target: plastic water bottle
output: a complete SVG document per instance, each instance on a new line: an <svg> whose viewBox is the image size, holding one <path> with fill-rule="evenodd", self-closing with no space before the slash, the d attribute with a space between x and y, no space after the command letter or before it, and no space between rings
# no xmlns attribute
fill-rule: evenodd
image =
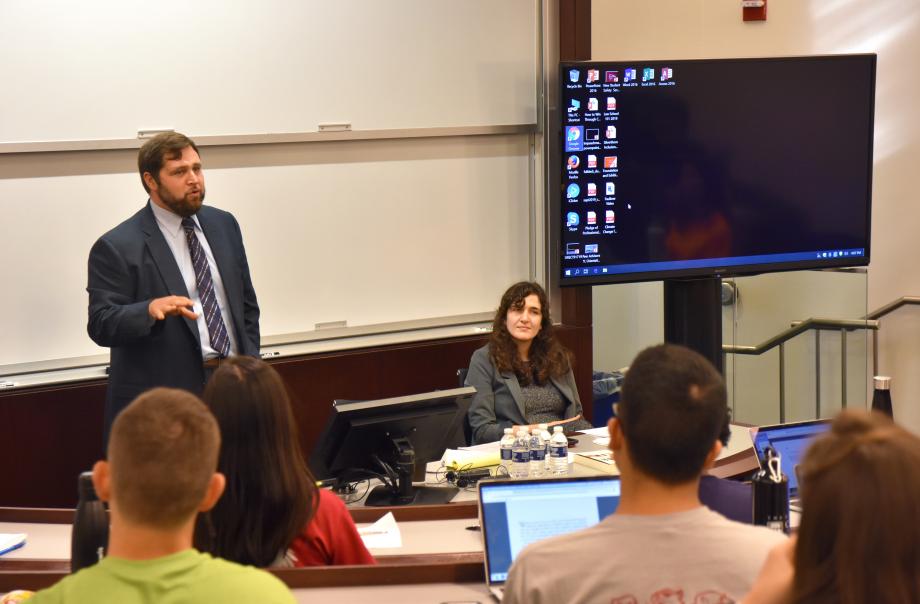
<svg viewBox="0 0 920 604"><path fill-rule="evenodd" d="M548 475L553 472L550 451L551 434L548 430L548 425L545 423L540 423L538 427L540 431L540 435L545 445L544 466L544 474Z"/></svg>
<svg viewBox="0 0 920 604"><path fill-rule="evenodd" d="M527 478L529 474L529 465L530 461L529 452L529 441L528 434L526 429L519 429L515 437L512 451L511 474L512 478Z"/></svg>
<svg viewBox="0 0 920 604"><path fill-rule="evenodd" d="M559 476L568 474L568 441L563 432L562 426L555 426L554 430L550 443L550 451L553 474Z"/></svg>
<svg viewBox="0 0 920 604"><path fill-rule="evenodd" d="M515 439L512 428L504 428L504 434L500 441L501 466L505 468L505 469L509 476L511 473L512 455Z"/></svg>
<svg viewBox="0 0 920 604"><path fill-rule="evenodd" d="M96 563L104 556L108 543L109 523L108 514L102 501L98 499L93 486L91 472L84 472L78 478L78 492L79 498L72 530L71 556L72 573Z"/></svg>
<svg viewBox="0 0 920 604"><path fill-rule="evenodd" d="M530 472L530 477L542 477L545 467L545 460L546 446L540 434L539 428L534 428L529 440Z"/></svg>

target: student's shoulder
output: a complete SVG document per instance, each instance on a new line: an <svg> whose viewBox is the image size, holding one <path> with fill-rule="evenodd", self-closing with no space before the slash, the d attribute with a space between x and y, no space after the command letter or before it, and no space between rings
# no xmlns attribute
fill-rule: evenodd
<svg viewBox="0 0 920 604"><path fill-rule="evenodd" d="M769 529L763 526L759 526L743 523L728 519L715 512L711 512L710 521L711 525L707 530L713 535L720 534L723 539L736 540L745 544L758 544L766 548L770 548L789 539L786 535L778 531Z"/></svg>
<svg viewBox="0 0 920 604"><path fill-rule="evenodd" d="M289 604L295 601L287 586L276 577L267 571L209 556L206 563L207 571L204 573L208 580L198 586L208 593L208 600L218 602L260 602L276 604Z"/></svg>

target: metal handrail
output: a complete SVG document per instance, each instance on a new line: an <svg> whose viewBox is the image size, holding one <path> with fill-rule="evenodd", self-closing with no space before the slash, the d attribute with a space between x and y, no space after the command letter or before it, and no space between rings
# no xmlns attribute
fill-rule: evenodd
<svg viewBox="0 0 920 604"><path fill-rule="evenodd" d="M759 355L775 347L779 346L779 407L780 423L784 423L786 414L785 403L785 342L807 331L814 330L816 339L815 351L816 355L815 367L816 377L815 418L821 417L820 403L821 399L820 372L820 330L839 330L841 335L841 406L845 408L847 396L846 343L846 332L863 329L873 330L877 334L880 324L878 320L870 319L852 320L842 319L810 318L803 321L794 323L791 327L756 346L733 345L727 344L722 346L723 355L732 354ZM920 298L915 299L920 303Z"/></svg>
<svg viewBox="0 0 920 604"><path fill-rule="evenodd" d="M844 329L848 331L853 331L859 329L865 329L878 330L879 322L875 320L852 320L817 318L810 318L803 321L794 323L792 327L755 346L735 345L726 344L721 347L724 354L732 353L736 354L759 355L773 348L806 331L813 329Z"/></svg>
<svg viewBox="0 0 920 604"><path fill-rule="evenodd" d="M876 320L884 316L905 305L920 305L920 297L906 296L895 300L867 314L865 319Z"/></svg>
<svg viewBox="0 0 920 604"><path fill-rule="evenodd" d="M908 296L904 296L893 301L867 314L865 319L877 320L906 305L920 305L920 297ZM873 334L873 375L879 375L878 336L877 329Z"/></svg>
<svg viewBox="0 0 920 604"><path fill-rule="evenodd" d="M722 346L723 355L732 354L759 355L779 346L779 356L780 423L785 423L785 342L807 331L815 330L816 413L815 418L820 417L820 330L841 330L841 383L842 407L846 406L847 391L846 374L846 332L861 329L873 331L873 375L879 375L878 336L880 328L880 319L903 306L912 305L920 305L920 297L903 296L865 315L864 319L854 320L811 318L804 321L793 323L792 327L755 346L733 345L727 344Z"/></svg>

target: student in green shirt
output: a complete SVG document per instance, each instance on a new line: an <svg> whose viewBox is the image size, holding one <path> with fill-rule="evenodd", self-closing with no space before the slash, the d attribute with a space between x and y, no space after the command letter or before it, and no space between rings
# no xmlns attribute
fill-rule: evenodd
<svg viewBox="0 0 920 604"><path fill-rule="evenodd" d="M55 602L104 604L221 602L226 603L294 603L293 596L284 584L265 571L217 559L193 549L192 540L196 513L209 510L222 495L226 478L216 471L220 437L218 426L210 412L196 396L181 390L157 388L139 396L115 419L108 445L108 461L98 461L93 468L93 481L100 499L109 502L111 524L107 558L66 578L30 599L30 604L43 604Z"/></svg>

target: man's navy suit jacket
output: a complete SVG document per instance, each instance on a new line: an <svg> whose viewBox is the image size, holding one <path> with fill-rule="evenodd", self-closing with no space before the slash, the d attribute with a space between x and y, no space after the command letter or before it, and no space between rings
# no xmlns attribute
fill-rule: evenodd
<svg viewBox="0 0 920 604"><path fill-rule="evenodd" d="M89 316L88 332L93 341L102 346L112 348L105 416L106 439L114 417L139 394L152 387L161 386L180 388L199 394L203 389L205 378L199 332L195 321L179 316L170 316L161 321L153 321L147 310L152 299L173 295L189 296L177 263L158 225L149 204L130 218L99 238L91 250L88 263ZM230 213L203 205L196 216L212 251L226 292L230 314L225 320L234 331L239 354L258 356L260 343L259 310L238 223Z"/></svg>

